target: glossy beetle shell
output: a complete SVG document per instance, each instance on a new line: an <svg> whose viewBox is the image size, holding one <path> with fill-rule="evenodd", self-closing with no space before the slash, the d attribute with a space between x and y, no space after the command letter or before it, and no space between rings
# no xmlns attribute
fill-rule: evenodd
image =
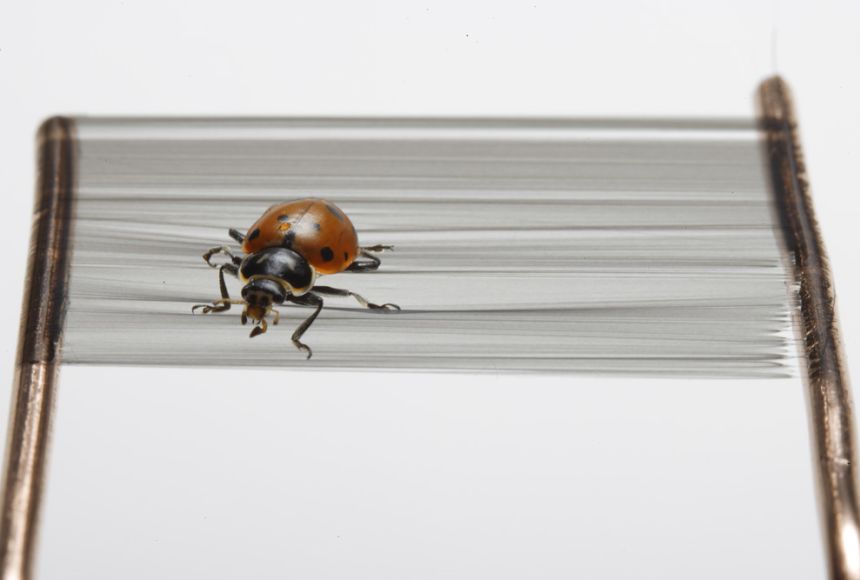
<svg viewBox="0 0 860 580"><path fill-rule="evenodd" d="M316 198L307 198L271 206L249 229L242 246L243 253L252 254L268 247L279 246L289 248L301 254L319 274L332 274L343 271L351 265L358 255L359 249L357 234L353 224L343 211L330 201Z"/></svg>

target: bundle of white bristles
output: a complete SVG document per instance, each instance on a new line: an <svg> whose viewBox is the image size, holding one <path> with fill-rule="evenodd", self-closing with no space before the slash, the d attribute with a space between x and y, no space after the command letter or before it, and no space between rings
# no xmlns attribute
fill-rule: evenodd
<svg viewBox="0 0 860 580"><path fill-rule="evenodd" d="M70 363L169 365L230 365L490 371L516 371L767 377L792 374L790 311L792 297L756 128L753 120L621 121L286 121L80 121L77 217L64 360ZM402 311L384 316L366 310L350 298L326 297L326 307L302 340L314 347L311 362L293 348L289 336L309 314L307 305L283 306L279 326L251 341L238 322L241 310L192 318L190 306L219 297L218 276L200 257L211 246L239 248L227 229L245 231L271 204L311 196L332 200L351 217L362 245L393 244L373 273L338 273L320 282L400 305ZM228 291L236 296L242 283L228 278Z"/></svg>

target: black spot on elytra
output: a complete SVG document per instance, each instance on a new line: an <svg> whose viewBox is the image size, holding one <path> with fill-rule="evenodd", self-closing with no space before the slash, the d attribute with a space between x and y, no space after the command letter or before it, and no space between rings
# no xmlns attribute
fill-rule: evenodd
<svg viewBox="0 0 860 580"><path fill-rule="evenodd" d="M290 248L293 244L297 233L293 230L289 230L284 234L283 239L281 244L283 247Z"/></svg>
<svg viewBox="0 0 860 580"><path fill-rule="evenodd" d="M281 215L277 218L279 222L285 222L289 221L290 217L289 215L285 214L283 215Z"/></svg>
<svg viewBox="0 0 860 580"><path fill-rule="evenodd" d="M252 241L259 237L261 233L260 228L256 228L249 234L248 239L250 241Z"/></svg>
<svg viewBox="0 0 860 580"><path fill-rule="evenodd" d="M314 224L314 228L318 233L321 229L321 224L317 223Z"/></svg>
<svg viewBox="0 0 860 580"><path fill-rule="evenodd" d="M333 260L334 254L331 248L326 246L321 249L321 254L323 261L327 262Z"/></svg>
<svg viewBox="0 0 860 580"><path fill-rule="evenodd" d="M344 220L344 216L340 210L334 206L330 204L326 204L326 207L329 212L336 217L339 221L343 221Z"/></svg>
<svg viewBox="0 0 860 580"><path fill-rule="evenodd" d="M348 261L349 257L349 256L348 252L344 252L344 261Z"/></svg>

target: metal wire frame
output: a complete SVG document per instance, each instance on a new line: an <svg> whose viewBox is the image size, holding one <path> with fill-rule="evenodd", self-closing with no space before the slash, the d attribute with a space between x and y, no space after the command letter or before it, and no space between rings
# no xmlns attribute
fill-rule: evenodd
<svg viewBox="0 0 860 580"><path fill-rule="evenodd" d="M44 479L51 418L56 393L69 271L74 212L76 145L73 120L57 117L45 122L38 133L38 172L35 208L8 435L0 523L0 580L25 580L31 578L39 506ZM800 325L804 340L809 408L816 453L820 509L824 526L830 578L860 580L860 517L856 483L854 422L851 395L838 331L833 286L821 237L816 223L788 86L778 76L763 82L759 89L762 128L765 132L773 187L783 225L785 241L794 259L795 275L800 287Z"/></svg>
<svg viewBox="0 0 860 580"><path fill-rule="evenodd" d="M44 123L38 132L38 173L28 266L22 311L7 444L2 511L0 515L0 577L4 580L23 580L31 577L38 514L45 473L47 451L60 359L60 352L70 267L71 237L74 220L75 140L73 122L64 118L51 118Z"/></svg>
<svg viewBox="0 0 860 580"><path fill-rule="evenodd" d="M805 353L808 402L816 454L820 509L823 521L830 577L839 580L860 578L860 516L858 512L855 433L852 399L837 320L834 288L822 239L815 216L789 87L780 77L774 77L763 82L759 90L762 128L765 134L773 189L783 227L785 241L793 259L800 300L800 325Z"/></svg>

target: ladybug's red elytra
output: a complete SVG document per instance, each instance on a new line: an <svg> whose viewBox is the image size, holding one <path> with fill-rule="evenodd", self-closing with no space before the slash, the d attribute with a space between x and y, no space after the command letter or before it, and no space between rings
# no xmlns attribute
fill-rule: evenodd
<svg viewBox="0 0 860 580"><path fill-rule="evenodd" d="M356 230L347 215L331 201L315 198L305 198L272 206L251 226L245 235L235 229L229 229L229 236L240 243L244 256L234 254L226 245L212 248L202 255L207 264L218 269L221 297L210 304L196 304L191 311L201 309L204 314L228 311L233 304L244 305L242 325L251 319L254 325L250 334L252 338L267 331L267 315L273 314L272 324L278 324L280 313L272 307L288 302L316 308L313 312L293 333L292 342L310 358L313 352L300 339L317 317L323 306L321 295L352 296L365 308L381 311L401 310L396 304L373 304L354 292L315 284L318 277L345 271L364 272L377 270L382 262L373 254L393 247L381 245L369 247L359 247ZM224 278L225 272L239 278L244 284L241 300L230 299ZM210 260L215 253L229 256L230 262L220 265Z"/></svg>
<svg viewBox="0 0 860 580"><path fill-rule="evenodd" d="M334 204L325 200L309 198L271 206L250 228L242 243L242 251L247 254L253 254L267 247L286 246L301 254L319 275L333 274L346 270L360 254L356 231L350 219Z"/></svg>

